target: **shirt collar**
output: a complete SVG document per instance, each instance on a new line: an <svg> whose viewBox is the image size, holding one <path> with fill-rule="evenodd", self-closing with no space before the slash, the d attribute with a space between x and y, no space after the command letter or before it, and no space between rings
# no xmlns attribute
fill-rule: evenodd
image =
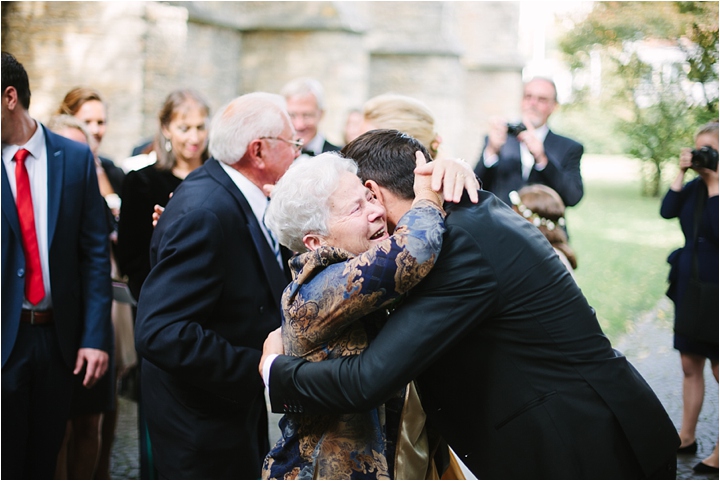
<svg viewBox="0 0 720 481"><path fill-rule="evenodd" d="M264 213L268 202L267 197L264 192L242 174L231 166L223 162L219 161L218 162L241 192L248 202L255 215L259 220L263 219Z"/></svg>
<svg viewBox="0 0 720 481"><path fill-rule="evenodd" d="M45 136L43 126L35 120L36 130L26 144L22 145L2 144L2 154L3 158L8 158L12 159L17 151L23 148L29 151L33 159L41 159L45 145Z"/></svg>
<svg viewBox="0 0 720 481"><path fill-rule="evenodd" d="M322 134L318 133L312 140L303 146L303 151L312 151L315 155L319 155L322 151L324 144L325 139Z"/></svg>

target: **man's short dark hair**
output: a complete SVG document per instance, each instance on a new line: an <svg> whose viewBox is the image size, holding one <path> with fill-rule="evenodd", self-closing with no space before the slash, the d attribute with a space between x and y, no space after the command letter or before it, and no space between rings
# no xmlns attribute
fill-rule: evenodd
<svg viewBox="0 0 720 481"><path fill-rule="evenodd" d="M415 151L421 151L429 163L432 159L425 147L417 139L396 130L380 129L366 132L347 144L341 151L342 155L355 161L358 166L358 175L363 182L369 179L374 181L380 186L385 188L402 199L414 199L413 185L414 181L414 170L416 166Z"/></svg>
<svg viewBox="0 0 720 481"><path fill-rule="evenodd" d="M22 64L18 62L12 54L2 51L2 58L1 72L2 82L2 92L4 93L7 87L13 86L17 92L19 102L25 110L29 110L31 93L30 92L28 76Z"/></svg>

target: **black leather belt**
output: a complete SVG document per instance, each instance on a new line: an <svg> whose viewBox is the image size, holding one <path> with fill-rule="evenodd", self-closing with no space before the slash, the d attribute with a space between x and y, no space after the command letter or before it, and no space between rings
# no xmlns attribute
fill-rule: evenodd
<svg viewBox="0 0 720 481"><path fill-rule="evenodd" d="M48 324L54 322L53 314L53 310L43 311L38 311L22 309L21 314L21 321L34 325L39 325Z"/></svg>

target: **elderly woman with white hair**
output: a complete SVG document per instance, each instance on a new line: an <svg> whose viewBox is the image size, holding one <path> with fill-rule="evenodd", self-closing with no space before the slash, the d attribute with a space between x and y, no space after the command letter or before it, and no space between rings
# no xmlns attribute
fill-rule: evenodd
<svg viewBox="0 0 720 481"><path fill-rule="evenodd" d="M360 353L386 318L394 303L428 274L439 254L444 230L444 214L441 197L431 187L430 175L416 174L414 206L400 221L393 235L389 235L385 209L358 177L356 163L333 153L325 153L313 158L297 160L275 186L264 220L282 244L299 253L290 262L293 281L284 292L282 300L282 334L285 353L315 361ZM308 416L300 413L284 416L279 423L283 435L267 456L263 469L264 479L424 479L432 468L422 409L411 383L404 391L372 411L347 415ZM423 153L417 152L418 166L426 164Z"/></svg>

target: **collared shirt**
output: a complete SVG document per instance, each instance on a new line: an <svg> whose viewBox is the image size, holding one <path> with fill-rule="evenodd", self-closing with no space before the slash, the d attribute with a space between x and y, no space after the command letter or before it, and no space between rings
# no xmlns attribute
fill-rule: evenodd
<svg viewBox="0 0 720 481"><path fill-rule="evenodd" d="M241 192L248 202L256 218L271 249L274 250L274 242L264 222L264 216L268 203L268 199L264 192L237 170L223 162L219 161L218 162ZM281 255L278 252L277 258L281 269L284 269Z"/></svg>
<svg viewBox="0 0 720 481"><path fill-rule="evenodd" d="M308 152L312 152L312 156L320 155L324 146L325 141L325 137L319 132L313 139L302 147L303 155L309 157L311 156Z"/></svg>
<svg viewBox="0 0 720 481"><path fill-rule="evenodd" d="M530 171L534 168L539 171L542 171L545 167L540 168L536 166L535 159L523 142L519 142L520 146L521 161L522 167L522 175L524 180L529 179ZM490 155L483 153L483 162L486 168L490 168L498 162L499 158L498 154ZM545 124L535 129L535 136L543 143L549 131L547 124Z"/></svg>
<svg viewBox="0 0 720 481"><path fill-rule="evenodd" d="M2 159L13 197L16 200L17 193L14 154L23 147L30 152L25 162L29 177L34 214L35 225L46 297L36 305L30 304L27 300L23 300L23 309L46 310L52 307L49 265L48 198L48 159L44 131L40 123L35 121L36 129L34 133L25 145L2 145Z"/></svg>

